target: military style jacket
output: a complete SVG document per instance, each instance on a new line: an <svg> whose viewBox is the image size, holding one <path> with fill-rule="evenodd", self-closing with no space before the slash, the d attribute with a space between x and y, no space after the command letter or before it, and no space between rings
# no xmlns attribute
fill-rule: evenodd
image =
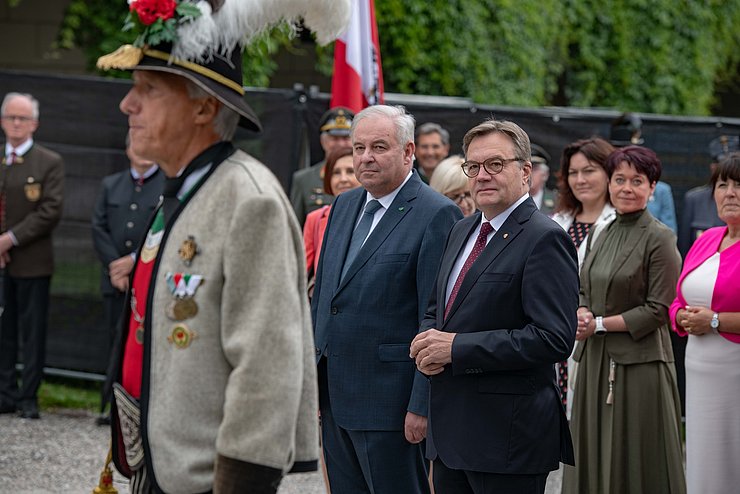
<svg viewBox="0 0 740 494"><path fill-rule="evenodd" d="M51 276L54 268L52 242L52 232L61 218L64 190L64 165L60 155L40 145L34 143L30 150L14 163L10 165L0 164L0 195L5 195L4 219L1 231L11 230L19 244L10 250L11 259L6 271L13 277L24 278Z"/></svg>

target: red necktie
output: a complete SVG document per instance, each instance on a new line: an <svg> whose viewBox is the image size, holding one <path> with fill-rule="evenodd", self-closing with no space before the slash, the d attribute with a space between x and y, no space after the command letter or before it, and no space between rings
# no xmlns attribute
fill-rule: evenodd
<svg viewBox="0 0 740 494"><path fill-rule="evenodd" d="M463 282L465 276L474 262L484 249L485 248L488 234L495 231L489 222L483 222L481 228L472 250L465 262L457 278L445 308L445 313L444 318L446 319Z"/></svg>

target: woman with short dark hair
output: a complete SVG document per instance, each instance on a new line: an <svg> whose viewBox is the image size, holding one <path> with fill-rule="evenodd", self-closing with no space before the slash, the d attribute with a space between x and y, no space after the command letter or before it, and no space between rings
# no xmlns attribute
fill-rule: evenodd
<svg viewBox="0 0 740 494"><path fill-rule="evenodd" d="M581 272L581 295L574 358L579 364L571 422L577 466L565 468L563 489L564 493L639 494L665 493L682 494L686 492L680 430L680 406L673 355L669 335L668 307L673 299L681 263L673 232L650 215L646 208L647 202L660 176L661 164L654 151L638 146L629 146L612 152L606 163L611 201L617 212L616 219L606 227L598 239L588 243L586 257Z"/></svg>

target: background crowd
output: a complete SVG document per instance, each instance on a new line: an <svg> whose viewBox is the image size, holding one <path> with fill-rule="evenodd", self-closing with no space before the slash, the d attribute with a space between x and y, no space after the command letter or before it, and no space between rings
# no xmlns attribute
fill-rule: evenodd
<svg viewBox="0 0 740 494"><path fill-rule="evenodd" d="M685 194L683 214L677 222L670 185L661 181L661 158L641 144L639 116L626 114L614 122L612 136L584 136L563 149L553 188L549 188L550 155L532 142L525 191L538 209L558 223L573 245L580 284L574 352L559 359L552 376L572 434L576 465L565 469L563 492L729 492L740 480L733 464L740 456L740 435L732 412L738 408L740 360L740 295L735 281L740 273L737 241L740 237L740 163L737 136L721 136L710 144L709 183ZM319 137L326 159L294 175L289 197L303 231L309 294L314 297L314 318L321 413L329 479L336 492L349 492L357 478L374 483L379 493L385 480L398 481L399 455L406 448L405 464L419 475L409 479L408 492L426 491L427 466L417 445L426 437L425 383L408 359L409 345L423 319L449 232L456 220L478 214L482 205L473 198L476 181L469 173L470 156L449 155L449 134L436 122L415 126L401 115L369 114L364 127L391 118L406 158L393 187L359 178L355 114L339 107L322 116ZM47 271L22 272L23 258L31 254L36 267L60 215L63 166L59 156L32 142L40 110L33 96L11 92L2 103L2 126L6 139L0 185L0 256L5 271L0 349L0 412L39 418L36 396L41 375L52 254L48 253ZM139 158L126 142L131 168L103 180L93 219L94 243L103 266L101 284L112 341L120 340L119 319L146 222L157 206L164 178L156 163ZM343 248L360 257L374 229L386 227L380 221L392 202L372 210L367 233L353 252L355 217L341 209L365 206L364 195L384 196L411 182L420 198L405 195L394 213L421 215L407 222L417 229L389 230L378 247L387 266L363 273L362 261L341 262L334 254ZM396 347L382 338L382 327L398 325L403 312L408 333ZM402 441L392 435L359 438L347 431L389 431L403 429ZM347 463L347 451L357 449L360 441L366 451L376 451L357 464ZM19 388L14 366L20 339L24 366ZM681 419L686 416L686 473L684 478ZM105 410L111 394L111 382L104 387L100 410ZM380 340L357 341L357 331L379 335ZM682 346L673 356L675 347L686 343L685 372ZM330 391L343 399L328 403Z"/></svg>

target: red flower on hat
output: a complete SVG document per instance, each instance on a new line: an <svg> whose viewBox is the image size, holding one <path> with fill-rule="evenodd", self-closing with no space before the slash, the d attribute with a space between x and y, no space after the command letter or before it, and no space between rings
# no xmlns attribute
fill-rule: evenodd
<svg viewBox="0 0 740 494"><path fill-rule="evenodd" d="M168 20L174 16L177 5L176 0L136 0L130 3L130 10L136 13L141 23L147 26L153 24L157 19Z"/></svg>

